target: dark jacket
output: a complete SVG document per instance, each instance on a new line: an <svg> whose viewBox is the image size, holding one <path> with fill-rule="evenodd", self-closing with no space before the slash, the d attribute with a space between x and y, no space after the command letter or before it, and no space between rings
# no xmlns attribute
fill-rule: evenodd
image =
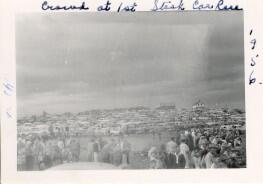
<svg viewBox="0 0 263 184"><path fill-rule="evenodd" d="M166 158L163 160L165 160L165 164L168 170L169 169L181 169L185 168L186 161L185 158L183 154L179 154L178 157L179 157L178 159L178 163L177 160L177 156L173 154L169 153L170 154L166 154Z"/></svg>

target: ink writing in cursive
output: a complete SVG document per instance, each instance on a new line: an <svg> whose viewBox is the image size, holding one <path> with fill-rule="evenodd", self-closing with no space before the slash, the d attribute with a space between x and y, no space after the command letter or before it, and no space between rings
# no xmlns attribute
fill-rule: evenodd
<svg viewBox="0 0 263 184"><path fill-rule="evenodd" d="M224 2L224 0L219 0L216 6L216 10L244 10L237 5L226 5Z"/></svg>
<svg viewBox="0 0 263 184"><path fill-rule="evenodd" d="M42 4L41 8L46 11L47 10L66 10L64 11L69 10L89 10L89 7L87 7L84 1L83 1L81 5L78 6L74 5L49 5L47 1L44 1Z"/></svg>
<svg viewBox="0 0 263 184"><path fill-rule="evenodd" d="M136 10L137 4L135 1L133 4L129 5L125 5L122 3L120 3L119 8L118 6L117 12L125 11L126 12L135 12Z"/></svg>
<svg viewBox="0 0 263 184"><path fill-rule="evenodd" d="M232 5L226 4L224 0L220 0L216 2L218 3L212 4L207 2L203 3L199 0L194 0L192 7L195 10L244 10L237 5Z"/></svg>
<svg viewBox="0 0 263 184"><path fill-rule="evenodd" d="M154 8L153 6L152 11L156 11L171 10L185 10L183 0L178 1L180 2L174 3L171 1L163 1L155 0L154 3Z"/></svg>
<svg viewBox="0 0 263 184"><path fill-rule="evenodd" d="M215 7L214 6L213 4L205 3L207 4L200 3L200 1L199 0L195 0L193 4L193 9L196 10L211 10Z"/></svg>
<svg viewBox="0 0 263 184"><path fill-rule="evenodd" d="M102 5L98 6L97 10L100 11L108 11L112 8L110 6L111 4L112 3L108 0L107 1L105 4L106 5Z"/></svg>

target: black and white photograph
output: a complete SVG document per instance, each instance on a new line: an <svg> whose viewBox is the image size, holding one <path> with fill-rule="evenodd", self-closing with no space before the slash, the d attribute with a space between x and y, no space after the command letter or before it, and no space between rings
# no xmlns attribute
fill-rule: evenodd
<svg viewBox="0 0 263 184"><path fill-rule="evenodd" d="M79 13L18 13L15 18L17 121L17 171L76 170L103 170L188 169L246 168L246 121L244 59L244 11L186 11L182 12L148 12L122 13Z"/></svg>

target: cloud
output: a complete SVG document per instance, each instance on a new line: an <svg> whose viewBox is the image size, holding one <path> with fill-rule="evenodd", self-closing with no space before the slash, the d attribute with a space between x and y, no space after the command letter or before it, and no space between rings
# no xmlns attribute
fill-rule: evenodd
<svg viewBox="0 0 263 184"><path fill-rule="evenodd" d="M115 14L106 15L98 14L52 14L52 16L44 14L28 14L17 16L16 28L17 92L19 113L38 113L44 110L55 112L78 111L94 108L110 108L140 105L156 106L160 103L172 101L182 107L189 106L197 99L201 98L205 100L207 104L220 103L227 103L241 106L244 105L244 84L243 13L223 12L193 12L175 13L168 12L159 14L141 13L120 16Z"/></svg>

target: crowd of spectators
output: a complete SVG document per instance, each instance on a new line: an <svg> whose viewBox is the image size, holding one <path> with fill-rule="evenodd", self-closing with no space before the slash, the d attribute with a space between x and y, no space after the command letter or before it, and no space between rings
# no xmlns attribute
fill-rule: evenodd
<svg viewBox="0 0 263 184"><path fill-rule="evenodd" d="M240 168L246 166L245 137L244 132L237 129L232 129L228 130L224 129L216 128L207 129L203 128L194 128L190 129L183 129L176 132L169 142L163 144L159 147L151 147L148 153L148 155L150 162L150 169L158 169L197 168L195 169L204 168Z"/></svg>
<svg viewBox="0 0 263 184"><path fill-rule="evenodd" d="M161 143L157 146L152 146L148 151L148 165L144 168L159 169L208 168L235 168L246 167L245 136L245 132L237 129L229 129L229 130L218 128L183 128L178 130L172 134L171 139L167 142L162 142L162 138L159 136ZM57 165L67 163L80 161L80 153L85 154L85 162L102 162L111 164L123 168L128 168L133 161L130 157L132 150L131 144L127 140L124 135L109 137L107 139L100 137L91 137L88 141L80 143L80 137L76 136L49 134L51 135L39 136L35 135L19 136L17 144L17 162L18 170L44 170Z"/></svg>
<svg viewBox="0 0 263 184"><path fill-rule="evenodd" d="M55 165L61 164L67 162L75 162L79 161L80 149L80 144L77 138L64 137L38 136L28 135L30 136L22 136L18 138L17 147L17 160L18 170L43 170L51 167Z"/></svg>
<svg viewBox="0 0 263 184"><path fill-rule="evenodd" d="M110 140L106 141L101 138L93 137L81 147L80 142L80 137L62 136L56 136L52 135L44 136L34 136L31 135L27 136L19 136L17 144L17 164L18 170L44 170L54 166L66 163L78 162L80 158L80 153L81 151L85 154L86 162L102 162L124 167L129 164L129 155L131 147L129 143L122 136L110 138Z"/></svg>

